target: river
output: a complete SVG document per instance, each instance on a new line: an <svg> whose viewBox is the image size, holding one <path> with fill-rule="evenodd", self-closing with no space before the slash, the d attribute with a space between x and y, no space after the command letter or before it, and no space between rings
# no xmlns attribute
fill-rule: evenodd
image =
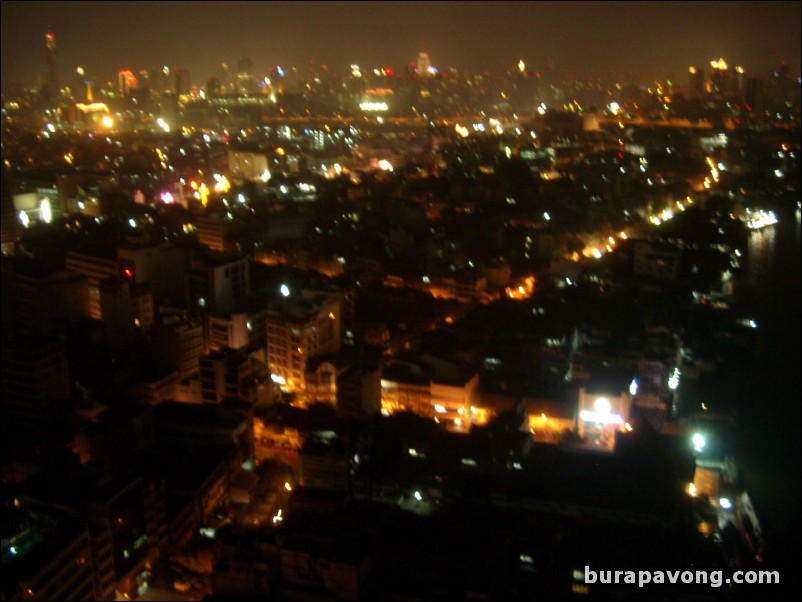
<svg viewBox="0 0 802 602"><path fill-rule="evenodd" d="M752 316L758 324L756 346L747 359L729 363L717 378L690 389L691 394L705 396L719 407L729 407L737 410L738 424L728 445L743 473L745 485L751 496L767 539L767 559L775 566L799 567L802 544L802 387L800 380L800 343L802 336L800 321L802 302L800 295L801 266L800 223L791 211L782 216L779 224L750 234L746 263L735 279L734 289L738 314Z"/></svg>

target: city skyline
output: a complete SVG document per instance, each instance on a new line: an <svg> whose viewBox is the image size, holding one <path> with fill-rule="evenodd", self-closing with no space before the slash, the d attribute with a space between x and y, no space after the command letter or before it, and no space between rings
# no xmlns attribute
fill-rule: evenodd
<svg viewBox="0 0 802 602"><path fill-rule="evenodd" d="M520 59L532 70L552 65L556 71L631 73L640 78L683 77L689 65L700 65L721 57L758 77L766 76L786 59L793 74L798 74L800 49L800 4L792 2L684 3L585 3L444 2L372 3L368 12L363 3L345 2L252 3L118 2L113 5L83 2L3 2L3 57L2 86L5 93L12 84L41 85L48 77L44 37L50 25L57 38L56 68L63 87L79 67L100 82L113 81L119 69L155 69L165 65L190 69L194 84L203 84L209 77L219 75L221 63L227 63L234 72L240 59L249 58L257 75L276 65L306 67L312 60L343 76L353 62L369 68L386 66L397 69L415 60L421 50L429 53L434 67L499 72L514 69Z"/></svg>

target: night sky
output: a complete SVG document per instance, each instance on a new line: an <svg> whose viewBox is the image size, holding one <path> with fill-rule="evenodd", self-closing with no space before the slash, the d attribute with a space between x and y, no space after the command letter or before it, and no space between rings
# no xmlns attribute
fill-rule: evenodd
<svg viewBox="0 0 802 602"><path fill-rule="evenodd" d="M789 61L793 75L799 72L801 2L112 2L2 2L2 90L12 83L34 84L45 76L44 34L50 22L57 36L59 77L62 83L70 83L78 65L100 81L114 80L120 68L186 67L191 70L193 83L200 84L219 72L220 62L228 62L233 72L242 57L252 58L255 75L264 74L271 65L307 67L310 59L329 65L337 73L346 73L348 65L403 67L422 51L429 51L433 66L499 71L513 67L521 57L531 69L543 69L550 57L556 69L582 73L596 71L631 72L643 78L685 77L688 66L724 57L731 66L742 65L750 75L766 76L784 59Z"/></svg>

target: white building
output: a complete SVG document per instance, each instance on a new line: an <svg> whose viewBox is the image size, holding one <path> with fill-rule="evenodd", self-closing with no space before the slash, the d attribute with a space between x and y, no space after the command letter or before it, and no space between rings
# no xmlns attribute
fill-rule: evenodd
<svg viewBox="0 0 802 602"><path fill-rule="evenodd" d="M315 299L287 299L267 310L267 350L268 366L272 374L291 391L304 394L307 388L305 372L308 359L315 356L335 353L340 350L341 334L341 305L338 300L328 297L319 297Z"/></svg>

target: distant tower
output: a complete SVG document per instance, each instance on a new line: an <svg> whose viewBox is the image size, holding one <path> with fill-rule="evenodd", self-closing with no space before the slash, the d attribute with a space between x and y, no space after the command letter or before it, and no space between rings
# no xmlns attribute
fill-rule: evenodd
<svg viewBox="0 0 802 602"><path fill-rule="evenodd" d="M417 74L419 78L425 78L431 76L430 70L431 64L429 55L425 52L421 52L418 56L417 65Z"/></svg>
<svg viewBox="0 0 802 602"><path fill-rule="evenodd" d="M702 99L706 94L705 72L703 68L692 66L689 69L689 99Z"/></svg>
<svg viewBox="0 0 802 602"><path fill-rule="evenodd" d="M130 96L133 90L138 87L137 80L131 69L123 69L118 72L118 90L121 95L125 97Z"/></svg>
<svg viewBox="0 0 802 602"><path fill-rule="evenodd" d="M56 38L51 26L48 24L48 30L45 36L45 42L47 66L47 81L46 88L52 99L58 94L58 81L56 67Z"/></svg>
<svg viewBox="0 0 802 602"><path fill-rule="evenodd" d="M221 93L229 93L229 87L230 83L229 65L226 63L221 63L220 68L220 75L219 79L221 87Z"/></svg>
<svg viewBox="0 0 802 602"><path fill-rule="evenodd" d="M251 59L246 57L239 60L237 72L237 85L239 93L250 93L254 91L253 63Z"/></svg>
<svg viewBox="0 0 802 602"><path fill-rule="evenodd" d="M191 92L190 72L188 69L182 68L175 68L173 70L175 82L175 91L176 95L187 95Z"/></svg>

